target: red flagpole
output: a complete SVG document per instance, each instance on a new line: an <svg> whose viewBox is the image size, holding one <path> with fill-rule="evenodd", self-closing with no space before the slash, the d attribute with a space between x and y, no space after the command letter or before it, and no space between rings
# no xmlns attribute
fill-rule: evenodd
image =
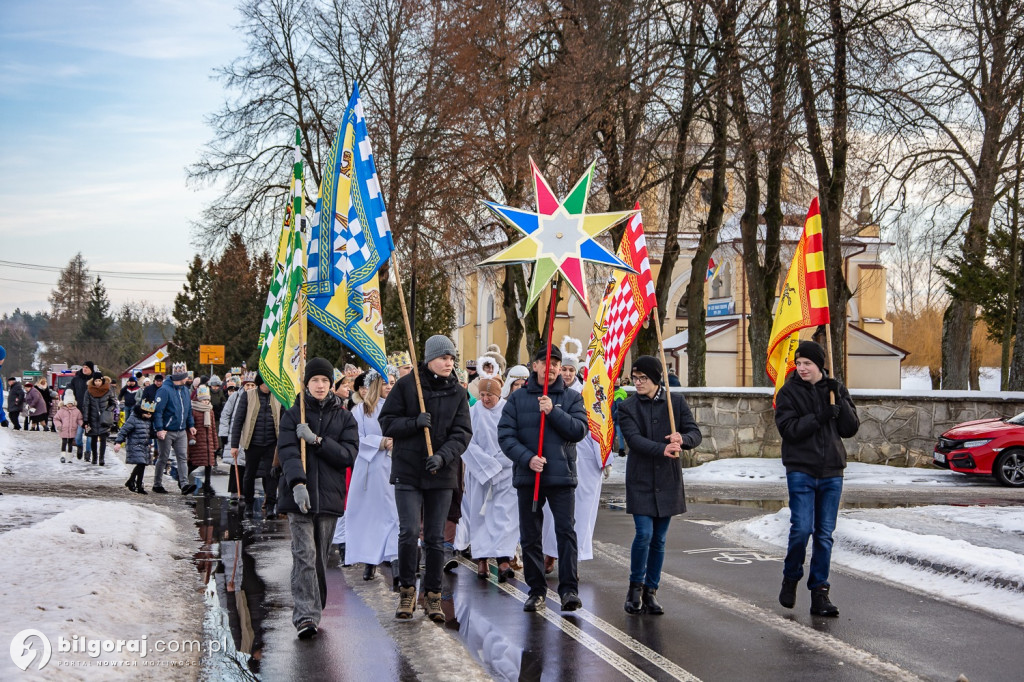
<svg viewBox="0 0 1024 682"><path fill-rule="evenodd" d="M551 296L549 306L545 367L543 379L543 396L548 396L548 377L550 369L551 352L553 335L553 329L559 282L558 274L552 279ZM541 410L540 417L540 426L537 456L543 458L543 448L546 413ZM539 470L535 475L532 511L536 513L538 506L539 492L541 473Z"/></svg>

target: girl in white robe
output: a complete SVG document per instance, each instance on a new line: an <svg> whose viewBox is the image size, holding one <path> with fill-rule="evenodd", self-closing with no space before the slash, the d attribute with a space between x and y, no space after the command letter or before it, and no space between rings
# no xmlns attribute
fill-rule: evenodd
<svg viewBox="0 0 1024 682"><path fill-rule="evenodd" d="M360 442L349 488L346 515L346 562L350 564L365 563L363 580L373 580L377 564L397 558L399 523L393 487L390 483L391 463L391 439L383 437L377 418L397 376L397 371L391 378L391 384L386 384L378 373L372 370L367 379L368 389L363 402L353 408L352 413L358 426Z"/></svg>
<svg viewBox="0 0 1024 682"><path fill-rule="evenodd" d="M498 566L498 578L501 583L515 576L510 564L519 542L518 495L512 485L512 462L503 453L497 440L497 426L506 401L500 398L502 386L501 378L484 378L477 383L481 400L470 408L473 436L462 458L465 468L465 490L462 502L462 518L468 530L468 543L478 564L478 574L482 579L488 576L488 558L494 558Z"/></svg>
<svg viewBox="0 0 1024 682"><path fill-rule="evenodd" d="M578 482L575 492L575 527L578 549L578 561L593 560L593 536L600 504L600 497L603 480L603 470L599 443L589 434L577 444L577 474ZM576 375L579 364L579 354L583 349L579 341L565 337L562 343L562 378L567 387L582 394L583 385ZM545 503L544 522L542 536L543 548L547 564L553 565L554 557L558 556L553 516ZM567 349L570 342L578 345L577 353L571 353Z"/></svg>

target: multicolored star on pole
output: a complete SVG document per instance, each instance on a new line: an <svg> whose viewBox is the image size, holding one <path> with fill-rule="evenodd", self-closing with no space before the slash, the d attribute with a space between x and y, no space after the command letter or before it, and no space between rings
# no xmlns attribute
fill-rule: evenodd
<svg viewBox="0 0 1024 682"><path fill-rule="evenodd" d="M535 188L537 211L531 212L486 201L482 202L501 219L524 235L522 239L482 262L480 266L530 262L534 264L526 310L531 309L549 282L560 272L589 315L589 309L584 262L592 262L636 273L631 267L597 242L594 238L638 212L634 210L586 215L586 202L589 194L595 163L591 165L565 199L560 202L534 162L530 159Z"/></svg>

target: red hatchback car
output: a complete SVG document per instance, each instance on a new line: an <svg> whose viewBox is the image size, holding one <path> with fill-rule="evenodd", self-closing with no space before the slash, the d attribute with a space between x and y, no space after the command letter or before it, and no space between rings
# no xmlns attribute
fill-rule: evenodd
<svg viewBox="0 0 1024 682"><path fill-rule="evenodd" d="M960 424L942 434L933 451L933 465L961 473L993 475L1000 484L1013 487L1024 487L1024 412L1011 418L974 420Z"/></svg>

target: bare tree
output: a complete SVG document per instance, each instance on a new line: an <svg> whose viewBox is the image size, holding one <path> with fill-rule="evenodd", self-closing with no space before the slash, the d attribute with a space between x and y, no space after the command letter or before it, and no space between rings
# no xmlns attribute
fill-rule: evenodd
<svg viewBox="0 0 1024 682"><path fill-rule="evenodd" d="M967 388L970 364L970 349L978 300L969 283L973 273L984 262L993 209L1001 181L1016 163L1011 154L1021 122L1020 110L1024 95L1024 4L1011 0L972 0L958 3L939 0L919 0L911 10L900 15L899 32L892 39L904 48L897 56L905 66L903 79L888 90L881 91L888 103L887 111L909 132L907 139L908 152L898 175L915 181L928 171L928 180L943 189L939 200L964 204L963 218L945 240L960 243L960 253L955 255L946 273L950 297L943 324L943 389Z"/></svg>

